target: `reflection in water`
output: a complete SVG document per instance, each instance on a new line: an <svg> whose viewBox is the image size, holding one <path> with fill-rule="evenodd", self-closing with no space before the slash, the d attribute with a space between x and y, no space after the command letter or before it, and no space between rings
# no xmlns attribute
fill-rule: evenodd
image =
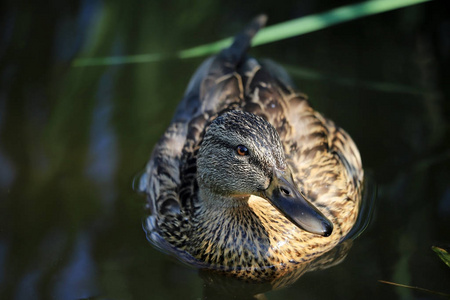
<svg viewBox="0 0 450 300"><path fill-rule="evenodd" d="M5 278L7 275L5 265L6 267L6 262L8 255L8 249L7 244L5 240L0 240L0 282L4 282Z"/></svg>
<svg viewBox="0 0 450 300"><path fill-rule="evenodd" d="M105 209L110 207L116 197L114 182L114 176L117 166L117 143L111 121L113 110L113 106L112 102L113 98L113 82L114 72L110 70L103 74L100 80L96 96L97 104L93 111L91 128L90 132L89 153L89 157L86 166L86 170L87 176L97 184L102 192L101 198Z"/></svg>
<svg viewBox="0 0 450 300"><path fill-rule="evenodd" d="M14 167L10 159L3 154L0 147L0 188L4 190L8 189L10 186L14 181L16 170L15 172Z"/></svg>
<svg viewBox="0 0 450 300"><path fill-rule="evenodd" d="M96 269L94 261L92 257L92 247L89 234L85 232L81 232L78 236L75 243L72 254L67 264L56 277L57 279L54 283L53 299L72 299L87 298L99 294Z"/></svg>
<svg viewBox="0 0 450 300"><path fill-rule="evenodd" d="M16 176L16 171L12 162L10 158L4 154L1 143L0 146L0 189L3 190L8 189L13 182ZM6 109L6 103L7 99L4 90L3 92L0 87L0 131L4 122ZM0 193L1 196L1 190Z"/></svg>
<svg viewBox="0 0 450 300"><path fill-rule="evenodd" d="M362 193L362 199L360 208L357 219L353 227L344 239L348 240L349 239L354 240L360 236L367 228L369 226L375 211L376 206L377 188L376 183L374 180L372 172L365 170L364 185Z"/></svg>
<svg viewBox="0 0 450 300"><path fill-rule="evenodd" d="M40 278L43 274L42 270L38 269L34 269L36 270L32 270L28 271L26 275L24 275L20 282L19 282L17 286L17 290L15 292L15 297L18 299L28 299L32 298L35 293L36 290L38 290L38 283Z"/></svg>

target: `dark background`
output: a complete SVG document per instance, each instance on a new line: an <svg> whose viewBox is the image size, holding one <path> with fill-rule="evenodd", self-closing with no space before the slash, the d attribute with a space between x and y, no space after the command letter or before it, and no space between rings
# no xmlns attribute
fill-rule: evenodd
<svg viewBox="0 0 450 300"><path fill-rule="evenodd" d="M5 1L0 8L0 299L74 299L92 297L104 299L199 299L205 295L204 284L197 271L181 265L153 248L146 240L141 224L145 198L132 190L132 182L145 165L153 146L167 126L192 74L204 58L180 60L173 59L150 63L94 67L71 67L73 58L172 52L215 41L235 34L253 17L262 12L269 14L269 25L349 4L356 1L133 1ZM446 1L434 1L353 21L301 36L257 47L250 54L260 58L271 58L288 68L298 86L308 94L313 105L348 131L360 149L365 169L372 172L378 191L374 220L364 234L356 240L345 261L330 269L308 273L290 287L266 293L267 299L411 299L433 299L436 295L378 283L384 280L450 293L450 270L431 249L432 245L448 246L450 242L450 170L449 100L450 14Z"/></svg>

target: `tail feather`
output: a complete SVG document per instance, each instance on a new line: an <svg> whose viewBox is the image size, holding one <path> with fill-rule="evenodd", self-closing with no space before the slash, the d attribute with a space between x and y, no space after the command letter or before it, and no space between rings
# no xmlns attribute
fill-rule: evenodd
<svg viewBox="0 0 450 300"><path fill-rule="evenodd" d="M235 36L234 40L231 46L221 51L217 58L222 61L227 68L235 69L236 67L243 59L251 45L251 42L253 38L261 28L265 26L267 19L266 15L262 14L253 19L250 23L245 29Z"/></svg>
<svg viewBox="0 0 450 300"><path fill-rule="evenodd" d="M171 122L179 122L184 123L189 122L192 118L204 112L205 106L214 107L221 101L217 99L208 98L206 101L203 96L210 91L205 81L215 82L213 86L218 91L216 79L232 74L237 70L239 65L245 60L247 51L251 44L252 39L262 27L264 27L267 20L267 15L259 15L251 21L245 29L235 36L234 41L231 46L223 50L217 55L209 58L199 67L191 79L186 90L184 98L178 107ZM229 93L232 88L228 86Z"/></svg>

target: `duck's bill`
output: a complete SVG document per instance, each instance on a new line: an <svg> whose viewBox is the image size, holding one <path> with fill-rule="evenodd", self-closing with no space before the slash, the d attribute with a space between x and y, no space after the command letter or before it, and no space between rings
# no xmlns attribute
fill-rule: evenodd
<svg viewBox="0 0 450 300"><path fill-rule="evenodd" d="M333 226L331 222L312 204L298 191L294 183L290 172L282 172L274 169L273 180L267 189L263 192L263 196L289 220L302 229L306 231L324 236L330 236L333 230Z"/></svg>

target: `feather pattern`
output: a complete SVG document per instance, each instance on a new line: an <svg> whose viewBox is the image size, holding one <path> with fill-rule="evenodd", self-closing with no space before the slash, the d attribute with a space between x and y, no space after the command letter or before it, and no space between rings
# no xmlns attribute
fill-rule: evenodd
<svg viewBox="0 0 450 300"><path fill-rule="evenodd" d="M140 189L146 193L151 213L144 225L149 240L158 247L175 255L187 262L201 267L221 270L239 277L262 280L277 277L328 252L341 242L354 224L359 211L363 173L359 151L349 135L332 121L327 119L311 107L306 95L297 91L286 72L272 61L259 61L246 55L251 39L265 22L265 17L261 16L253 21L246 30L237 36L232 46L204 62L193 76L184 96L176 111L171 124L155 147L145 172L140 181ZM291 171L294 182L299 191L333 223L334 230L330 237L326 237L304 231L290 221L265 199L255 195L246 198L243 205L210 208L199 187L198 162L199 150L202 146L205 134L215 119L230 111L242 111L262 117L276 130L285 161ZM243 131L260 137L254 141L274 155L278 146L271 146L266 140L266 121L257 126L237 122Z"/></svg>

